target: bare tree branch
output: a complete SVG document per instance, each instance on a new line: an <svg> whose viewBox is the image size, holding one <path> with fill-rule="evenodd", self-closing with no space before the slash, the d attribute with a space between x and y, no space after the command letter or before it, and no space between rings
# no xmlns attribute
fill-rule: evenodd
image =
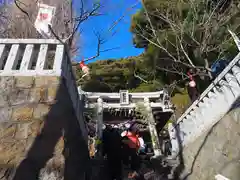
<svg viewBox="0 0 240 180"><path fill-rule="evenodd" d="M100 53L121 48L122 47L116 47L110 48L103 50L101 50L101 46L106 42L106 39L103 39L100 34L101 33L95 33L95 35L97 38L97 47L96 54L94 56L86 58L81 61L86 62L94 59L100 56ZM126 15L126 13L132 10L140 3L138 2L134 4L128 8L126 10L121 17L117 19L117 20L113 22L109 29L108 28L107 33L109 33L123 20ZM94 15L97 10L100 7L96 7L96 9L92 9L94 10L90 12L89 15ZM72 63L72 66L77 66L78 64L79 63L76 62ZM78 25L80 25L79 23Z"/></svg>
<svg viewBox="0 0 240 180"><path fill-rule="evenodd" d="M147 81L138 75L137 76L135 69L134 72L134 77L138 78L139 79L145 83L148 83L148 81Z"/></svg>
<svg viewBox="0 0 240 180"><path fill-rule="evenodd" d="M144 10L146 14L147 19L151 27L151 29L155 37L156 38L159 45L160 47L161 45L161 49L162 49L170 55L170 57L172 57L176 62L176 58L167 51L167 49L163 47L161 43L154 27L152 23L151 19L149 15L149 13L146 7L145 6L144 2L142 0L142 3ZM185 51L180 39L177 34L174 28L174 26L177 26L172 24L174 23L170 22L170 21L166 16L164 20L168 23L169 23L170 26L175 33L179 41L179 42L181 49L188 60L191 66L194 67L195 67L192 62L192 61L187 54L186 51Z"/></svg>
<svg viewBox="0 0 240 180"><path fill-rule="evenodd" d="M26 13L28 12L22 9L24 8L20 7L20 4L22 4L26 5L24 3L18 0L14 0L14 2L17 8L23 12L29 19L30 21L31 19L28 13ZM18 3L19 3L19 4L18 5Z"/></svg>
<svg viewBox="0 0 240 180"><path fill-rule="evenodd" d="M190 6L183 16L181 9L175 9L170 5L164 9L151 7L146 7L144 0L138 0L142 2L145 17L148 24L143 27L137 21L135 22L134 33L142 39L162 50L158 52L166 53L164 60L169 60L169 64L173 63L177 63L178 67L169 66L167 67L161 65L157 65L156 68L160 70L176 74L183 76L183 71L186 71L186 68L180 69L183 67L191 68L204 75L212 78L209 59L212 64L213 60L208 57L209 54L218 56L218 58L225 54L227 49L225 45L231 41L231 37L227 31L227 25L233 25L234 17L238 17L240 13L238 7L233 2L221 12L218 12L222 5L222 1L217 1L212 7L208 4L213 2L199 0L201 1L191 0L180 2L184 5L189 4ZM163 24L167 24L168 28L162 29L158 26L162 23ZM238 30L240 25L234 24L233 29ZM218 39L216 37L225 39L218 43ZM161 22L157 23L156 19L160 19ZM157 60L161 58L154 58L154 62Z"/></svg>

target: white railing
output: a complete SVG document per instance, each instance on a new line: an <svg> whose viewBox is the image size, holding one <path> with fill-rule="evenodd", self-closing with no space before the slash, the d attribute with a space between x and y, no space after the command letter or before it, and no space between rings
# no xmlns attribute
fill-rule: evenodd
<svg viewBox="0 0 240 180"><path fill-rule="evenodd" d="M56 40L34 39L0 39L0 75L3 76L18 76L16 75L22 76L43 75L48 76L57 75L61 75L61 68L64 51L64 45L60 43L60 42Z"/></svg>
<svg viewBox="0 0 240 180"><path fill-rule="evenodd" d="M65 85L67 88L77 117L85 140L87 140L87 132L86 127L84 122L83 111L84 107L80 100L75 77L72 71L72 67L70 58L68 52L67 47L58 40L50 39L0 39L0 76L62 76L65 80Z"/></svg>
<svg viewBox="0 0 240 180"><path fill-rule="evenodd" d="M176 155L179 151L179 143L183 147L190 143L194 141L205 132L209 129L225 115L229 110L235 101L239 98L240 94L240 52L229 64L218 76L201 95L185 112L177 121L175 125L173 124L169 124L169 132L171 140L172 148L172 156Z"/></svg>

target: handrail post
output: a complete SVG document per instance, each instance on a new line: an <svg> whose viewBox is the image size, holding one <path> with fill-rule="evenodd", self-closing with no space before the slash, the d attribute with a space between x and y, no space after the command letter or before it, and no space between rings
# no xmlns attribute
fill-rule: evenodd
<svg viewBox="0 0 240 180"><path fill-rule="evenodd" d="M102 141L103 127L103 102L102 98L98 98L97 101L97 119L96 128L97 142L98 142L96 145L97 152L97 156L100 157L101 155L101 149L102 145L101 145L102 143L99 144L99 142L101 142Z"/></svg>

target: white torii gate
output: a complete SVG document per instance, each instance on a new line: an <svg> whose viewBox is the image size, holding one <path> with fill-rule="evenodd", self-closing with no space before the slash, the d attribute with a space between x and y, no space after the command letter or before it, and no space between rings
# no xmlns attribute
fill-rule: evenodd
<svg viewBox="0 0 240 180"><path fill-rule="evenodd" d="M161 109L163 113L173 112L173 106L170 101L168 93L164 90L155 92L131 93L128 92L128 90L122 90L118 93L102 93L86 92L82 91L80 87L78 87L80 96L84 96L85 104L85 108L90 109L96 109L97 113L97 124L96 129L97 139L102 139L103 115L103 111L109 111L109 109L128 111L128 112L133 111L138 107L138 102L143 103L145 110L147 114L146 114L145 118L147 118L148 125L152 140L153 144L154 155L157 156L161 155L161 150L158 138L156 127L156 123L152 113L153 109Z"/></svg>

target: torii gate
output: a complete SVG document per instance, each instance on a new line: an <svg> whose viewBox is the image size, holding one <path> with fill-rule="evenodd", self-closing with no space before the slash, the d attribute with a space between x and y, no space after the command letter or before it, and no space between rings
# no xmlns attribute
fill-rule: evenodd
<svg viewBox="0 0 240 180"><path fill-rule="evenodd" d="M109 115L111 111L118 114L119 119L120 122L129 117L132 117L138 113L137 109L139 105L143 106L143 110L145 115L143 117L148 126L149 131L151 136L154 155L157 156L161 155L161 149L158 137L157 129L162 128L173 113L173 105L171 104L169 96L166 90L154 92L129 93L128 90L120 90L119 93L102 93L86 92L82 91L80 87L78 87L79 93L81 98L84 102L86 111L89 110L96 109L96 133L97 139L102 139L102 129L103 123L111 123L113 116ZM157 114L160 119L155 118Z"/></svg>

